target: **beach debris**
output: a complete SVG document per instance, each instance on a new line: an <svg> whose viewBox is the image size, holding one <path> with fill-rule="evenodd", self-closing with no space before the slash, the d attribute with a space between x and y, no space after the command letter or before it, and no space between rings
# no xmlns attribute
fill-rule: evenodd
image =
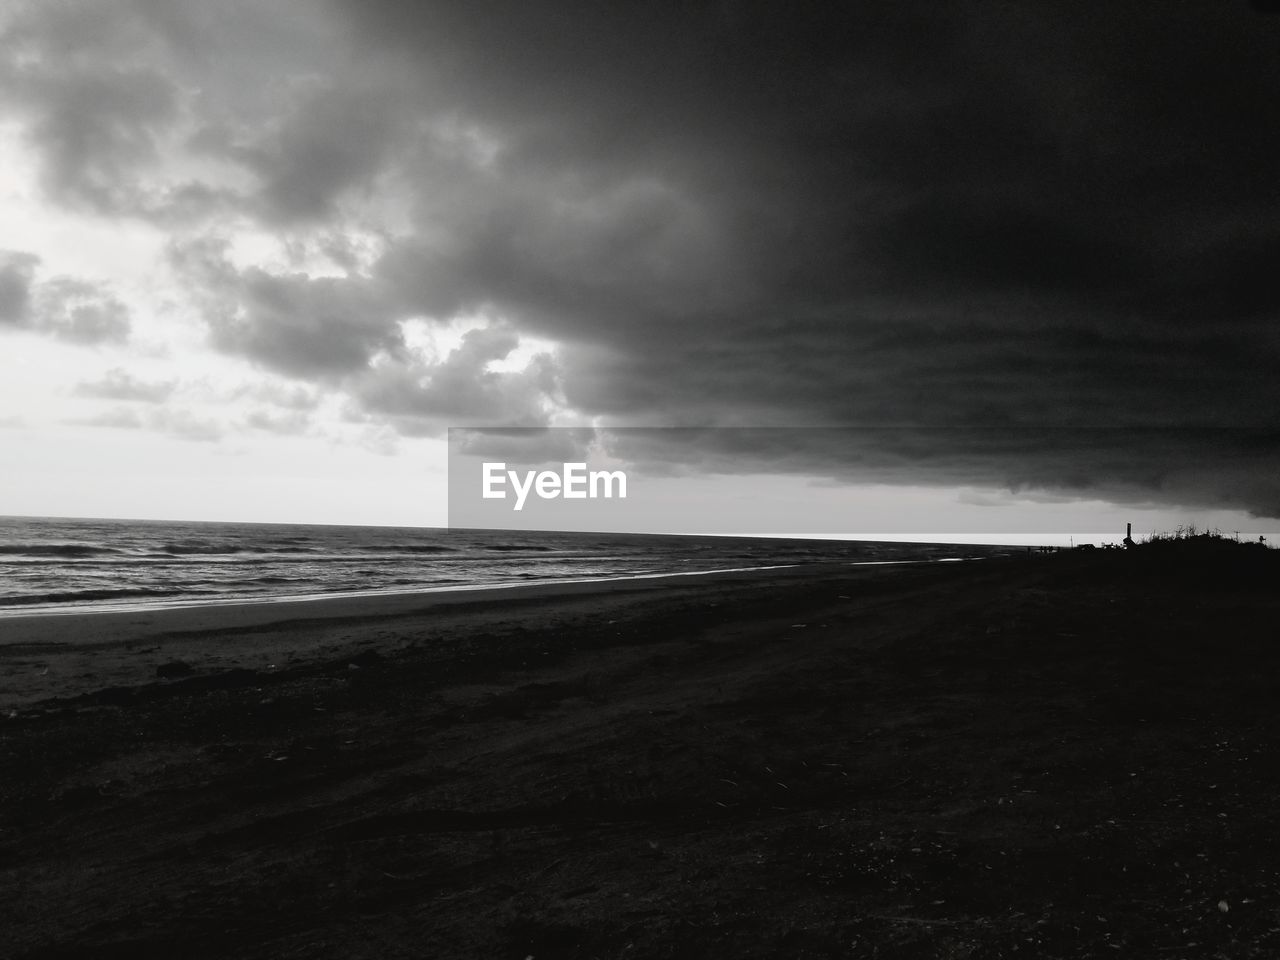
<svg viewBox="0 0 1280 960"><path fill-rule="evenodd" d="M795 624L791 624L791 628L802 628L807 627L807 624L801 623L797 623Z"/></svg>
<svg viewBox="0 0 1280 960"><path fill-rule="evenodd" d="M1219 900L1217 904L1218 910L1222 913L1228 913L1230 909L1228 902L1224 900Z"/></svg>
<svg viewBox="0 0 1280 960"><path fill-rule="evenodd" d="M178 660L174 660L157 666L155 672L156 676L160 678L183 677L192 675L195 671L192 665L184 661Z"/></svg>

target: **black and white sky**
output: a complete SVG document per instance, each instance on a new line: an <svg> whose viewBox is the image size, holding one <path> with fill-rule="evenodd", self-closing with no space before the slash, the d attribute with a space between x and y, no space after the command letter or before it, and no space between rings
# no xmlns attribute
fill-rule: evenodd
<svg viewBox="0 0 1280 960"><path fill-rule="evenodd" d="M771 431L762 446L691 431L618 453L666 475L790 478L799 498L874 480L884 515L929 503L993 530L1015 511L1024 530L1129 516L1267 530L1280 511L1280 17L1246 1L749 3L726 0L615 3L452 0L18 0L0 14L0 513L442 524L444 430L460 425L856 428L835 444L815 430ZM1047 504L1081 506L1077 519L1034 515Z"/></svg>

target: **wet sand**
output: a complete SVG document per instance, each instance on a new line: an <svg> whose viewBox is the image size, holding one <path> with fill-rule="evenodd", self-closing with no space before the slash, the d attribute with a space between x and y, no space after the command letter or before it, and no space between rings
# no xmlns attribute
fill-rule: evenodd
<svg viewBox="0 0 1280 960"><path fill-rule="evenodd" d="M186 664L194 675L236 669L272 671L320 657L335 657L376 645L382 653L406 644L425 644L509 619L508 610L545 609L554 619L555 613L542 601L563 600L580 609L609 605L631 596L662 598L724 582L772 582L812 577L819 569L852 573L918 565L914 562L815 565L563 582L545 582L450 590L143 607L121 611L70 609L53 614L0 613L0 713L43 699L68 697L117 686L132 686L151 682L166 665Z"/></svg>
<svg viewBox="0 0 1280 960"><path fill-rule="evenodd" d="M402 597L0 622L0 957L710 957L1274 956L1280 934L1280 867L1274 798L1280 785L1280 655L1274 642L1280 603L1272 582L1211 584L1136 570L1129 556L1098 553L886 568L830 568L462 596Z"/></svg>

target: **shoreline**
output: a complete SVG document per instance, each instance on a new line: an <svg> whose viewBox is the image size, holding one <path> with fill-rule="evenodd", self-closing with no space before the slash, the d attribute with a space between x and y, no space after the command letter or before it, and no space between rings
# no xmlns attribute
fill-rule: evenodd
<svg viewBox="0 0 1280 960"><path fill-rule="evenodd" d="M571 585L581 583L599 584L637 580L774 570L803 564L780 564L761 566L678 572L647 573L600 577L566 578L494 582L473 584L458 583L397 589L376 589L297 594L255 595L128 602L103 601L80 604L54 604L0 607L0 625L9 620L71 615L130 614L201 608L219 608L243 606L267 606L281 604L426 596L444 594L507 590L529 587ZM919 562L915 561L878 561L882 562Z"/></svg>
<svg viewBox="0 0 1280 960"><path fill-rule="evenodd" d="M395 616L443 605L491 602L633 589L660 589L694 577L711 581L742 575L800 576L830 573L849 567L869 568L966 562L999 558L960 557L877 561L827 561L599 577L474 584L454 584L439 587L199 600L195 599L121 606L104 604L34 610L0 607L0 653L7 647L43 642L41 635L64 624L76 631L99 625L112 637L124 629L142 628L143 633L191 628L198 623L201 629L237 628L274 622L272 615L296 608L297 615L278 618L284 620L371 616Z"/></svg>
<svg viewBox="0 0 1280 960"><path fill-rule="evenodd" d="M501 588L527 583L618 580L772 567L779 565L993 555L1009 547L892 541L862 541L556 532L487 531L318 527L313 530L288 531L186 523L165 523L141 529L119 522L49 521L0 531L0 578L7 578L0 600L0 639L8 619L108 611L123 612L250 603L295 603L335 597L385 596Z"/></svg>
<svg viewBox="0 0 1280 960"><path fill-rule="evenodd" d="M512 590L526 588L572 586L578 584L606 584L688 577L709 577L725 574L765 572L793 568L841 567L846 566L864 567L957 562L994 558L989 556L939 557L892 560L847 561L833 560L719 568L703 570L650 572L601 576L473 583L456 583L434 586L341 591L316 593L165 599L145 601L92 601L83 603L39 604L0 606L0 628L10 621L62 616L90 616L106 614L142 614L175 610L236 607L352 600L383 599Z"/></svg>

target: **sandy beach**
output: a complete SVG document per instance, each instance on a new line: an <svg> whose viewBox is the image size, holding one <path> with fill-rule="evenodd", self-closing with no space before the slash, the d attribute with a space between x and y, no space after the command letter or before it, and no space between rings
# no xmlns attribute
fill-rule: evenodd
<svg viewBox="0 0 1280 960"><path fill-rule="evenodd" d="M836 567L475 593L0 620L0 955L8 957L733 957L1274 956L1280 931L1276 819L1279 656L1273 645L1280 602L1270 584L1141 570L1125 555L1104 552L895 567Z"/></svg>

